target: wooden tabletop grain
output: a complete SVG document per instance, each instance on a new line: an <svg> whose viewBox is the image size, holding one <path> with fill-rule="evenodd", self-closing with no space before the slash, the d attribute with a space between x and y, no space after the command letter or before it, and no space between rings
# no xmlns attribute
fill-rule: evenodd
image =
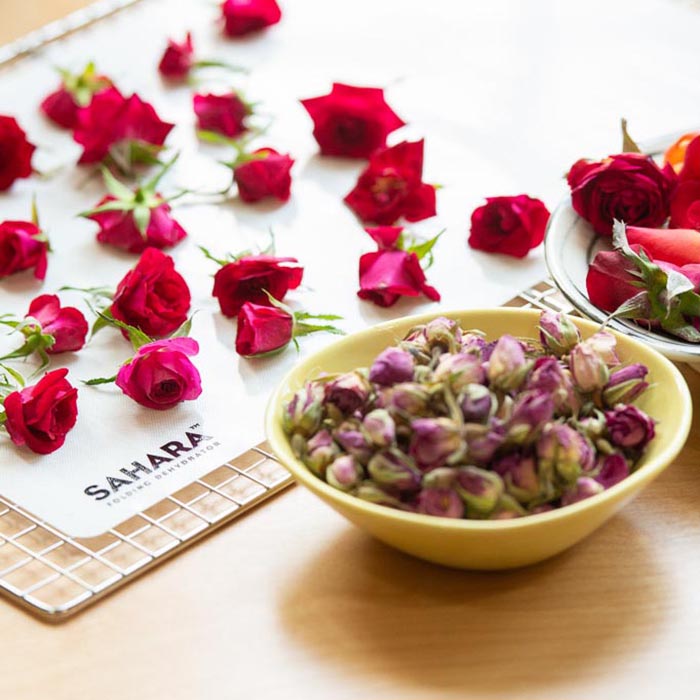
<svg viewBox="0 0 700 700"><path fill-rule="evenodd" d="M355 529L301 488L292 488L273 503L250 514L59 627L40 622L10 604L0 603L0 688L7 699L117 699L277 698L295 700L482 698L581 700L588 698L697 698L700 685L700 532L698 510L700 499L700 407L698 403L690 440L678 460L643 495L581 545L546 563L510 573L459 573L422 563L381 545ZM0 43L84 4L84 0L1 0ZM683 369L694 397L700 396L700 374Z"/></svg>

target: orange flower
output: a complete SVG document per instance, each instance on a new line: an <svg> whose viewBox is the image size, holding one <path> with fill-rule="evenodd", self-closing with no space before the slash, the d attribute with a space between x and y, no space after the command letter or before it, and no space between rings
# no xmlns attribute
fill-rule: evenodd
<svg viewBox="0 0 700 700"><path fill-rule="evenodd" d="M664 155L664 162L672 166L676 173L680 171L683 165L686 151L688 145L695 137L700 136L700 131L685 133L667 149Z"/></svg>

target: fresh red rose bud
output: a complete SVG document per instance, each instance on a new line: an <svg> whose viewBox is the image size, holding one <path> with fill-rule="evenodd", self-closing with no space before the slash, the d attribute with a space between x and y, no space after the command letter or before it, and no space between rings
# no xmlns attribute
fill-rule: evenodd
<svg viewBox="0 0 700 700"><path fill-rule="evenodd" d="M437 516L453 518L461 518L464 516L465 508L464 504L457 492L451 489L431 488L423 488L418 496L416 509L418 513Z"/></svg>
<svg viewBox="0 0 700 700"><path fill-rule="evenodd" d="M595 480L605 488L607 489L623 480L629 476L630 472L629 464L622 454L612 454L602 458L597 475L595 476Z"/></svg>
<svg viewBox="0 0 700 700"><path fill-rule="evenodd" d="M197 118L197 128L202 131L212 132L230 138L236 138L248 130L245 119L253 113L250 107L235 91L220 95L212 94L194 94L193 99L194 112Z"/></svg>
<svg viewBox="0 0 700 700"><path fill-rule="evenodd" d="M369 378L371 382L384 386L390 386L404 382L410 382L413 378L414 367L415 363L413 357L407 352L395 347L388 347L377 356L370 368Z"/></svg>
<svg viewBox="0 0 700 700"><path fill-rule="evenodd" d="M194 64L194 50L191 33L187 32L184 42L177 42L168 38L168 45L158 65L158 69L161 75L168 79L179 80L186 78L189 74Z"/></svg>
<svg viewBox="0 0 700 700"><path fill-rule="evenodd" d="M591 477L581 477L576 480L576 484L563 492L561 499L561 505L564 506L573 504L596 495L604 491L604 486Z"/></svg>
<svg viewBox="0 0 700 700"><path fill-rule="evenodd" d="M619 403L623 403L627 404L632 402L648 388L649 384L644 380L648 373L648 368L644 365L640 363L635 363L611 372L610 378L603 391L603 399L607 406L612 407Z"/></svg>
<svg viewBox="0 0 700 700"><path fill-rule="evenodd" d="M259 305L270 305L270 300L265 292L269 293L273 298L282 301L289 290L295 289L301 284L304 269L296 264L298 259L290 257L275 257L267 255L256 255L254 256L245 256L224 265L216 272L214 279L213 296L218 300L222 313L228 317L236 317L245 302L249 302Z"/></svg>
<svg viewBox="0 0 700 700"><path fill-rule="evenodd" d="M376 242L379 250L400 250L400 242L404 227L400 226L381 226L377 227L371 227L365 228L365 232Z"/></svg>
<svg viewBox="0 0 700 700"><path fill-rule="evenodd" d="M198 371L189 358L197 354L199 350L198 344L193 338L179 337L155 341L141 346L130 361L121 366L116 377L116 385L128 396L140 405L157 410L167 410L182 402L196 399L201 393L201 379Z"/></svg>
<svg viewBox="0 0 700 700"><path fill-rule="evenodd" d="M411 422L412 435L409 447L409 453L416 461L420 468L424 471L454 463L466 453L466 445L460 426L451 419L444 417L436 418L418 418Z"/></svg>
<svg viewBox="0 0 700 700"><path fill-rule="evenodd" d="M251 302L245 302L238 313L237 322L237 332L235 346L237 353L245 357L253 357L266 355L283 350L292 341L293 333L294 319L292 315L276 307L259 305Z"/></svg>
<svg viewBox="0 0 700 700"><path fill-rule="evenodd" d="M434 216L436 212L436 201L435 186L422 182L424 140L414 142L405 141L395 146L382 149L373 153L370 157L367 168L361 173L353 190L343 199L361 221L387 225L393 223L402 217L409 221L418 221Z"/></svg>
<svg viewBox="0 0 700 700"><path fill-rule="evenodd" d="M654 437L655 433L654 421L645 413L633 405L620 405L605 413L606 422L611 442L619 447L641 449Z"/></svg>
<svg viewBox="0 0 700 700"><path fill-rule="evenodd" d="M132 163L151 160L162 149L164 142L174 125L161 120L152 105L144 101L136 94L126 98L113 86L96 94L88 106L81 108L78 113L78 121L73 136L75 141L83 147L83 152L78 162L84 164L100 162L109 156L113 158L119 167L128 170Z"/></svg>
<svg viewBox="0 0 700 700"><path fill-rule="evenodd" d="M58 369L48 373L36 384L11 393L4 399L4 404L6 420L4 425L13 443L20 446L25 445L32 451L39 454L48 454L54 452L64 444L67 434L75 425L77 418L77 389L71 385L66 378L68 369Z"/></svg>
<svg viewBox="0 0 700 700"><path fill-rule="evenodd" d="M671 166L659 167L650 156L636 153L623 153L611 156L598 162L579 160L572 167L567 176L574 210L591 224L596 233L605 236L611 236L613 221L617 219L631 225L654 227L663 225L669 214L671 198L677 183L677 178Z"/></svg>
<svg viewBox="0 0 700 700"><path fill-rule="evenodd" d="M225 0L221 8L225 34L230 37L237 37L258 31L279 22L281 18L281 11L276 0Z"/></svg>
<svg viewBox="0 0 700 700"><path fill-rule="evenodd" d="M263 148L252 152L242 164L234 167L233 177L238 189L239 196L243 201L251 203L267 198L275 198L285 202L290 198L291 186L291 176L290 172L294 161L289 155L283 155L270 148Z"/></svg>
<svg viewBox="0 0 700 700"><path fill-rule="evenodd" d="M53 354L79 350L84 346L88 328L87 322L83 314L75 307L61 307L59 298L55 295L46 294L35 298L31 303L25 318L34 318L40 326L41 332L53 336L54 343L46 349L46 353Z"/></svg>
<svg viewBox="0 0 700 700"><path fill-rule="evenodd" d="M30 177L32 173L32 157L36 147L28 141L26 134L18 124L15 118L10 116L0 115L0 191L8 190L17 179Z"/></svg>
<svg viewBox="0 0 700 700"><path fill-rule="evenodd" d="M405 124L385 101L383 90L378 88L357 87L338 83L334 83L330 94L300 101L314 122L313 135L318 143L322 154L358 158L368 158L374 151L385 146L388 135Z"/></svg>
<svg viewBox="0 0 700 700"><path fill-rule="evenodd" d="M109 310L114 318L141 330L148 336L157 338L171 334L186 322L191 300L190 290L184 279L175 269L174 262L171 257L154 248L147 248L134 268L128 272L118 285Z"/></svg>
<svg viewBox="0 0 700 700"><path fill-rule="evenodd" d="M486 198L486 204L475 209L471 217L471 227L468 242L472 248L492 253L500 253L523 259L530 250L542 243L546 226L550 213L542 201L525 195Z"/></svg>
<svg viewBox="0 0 700 700"><path fill-rule="evenodd" d="M575 325L566 314L546 310L541 313L539 324L539 329L540 341L542 345L558 356L566 355L581 339L580 333Z"/></svg>
<svg viewBox="0 0 700 700"><path fill-rule="evenodd" d="M637 270L636 266L619 251L600 251L596 255L589 267L586 278L586 286L589 299L596 306L605 311L612 312L616 310L625 302L643 290L638 286L639 277L634 274Z"/></svg>
<svg viewBox="0 0 700 700"><path fill-rule="evenodd" d="M332 463L328 465L325 474L327 483L335 488L344 491L349 491L358 485L362 480L364 472L362 467L352 455L343 455L335 458Z"/></svg>
<svg viewBox="0 0 700 700"><path fill-rule="evenodd" d="M43 280L46 274L48 262L47 256L48 245L39 228L34 223L22 221L5 221L0 224L0 279L15 273L33 268L35 278Z"/></svg>
<svg viewBox="0 0 700 700"><path fill-rule="evenodd" d="M371 394L371 386L365 376L356 370L341 375L325 384L325 401L337 407L342 413L349 415L365 406Z"/></svg>
<svg viewBox="0 0 700 700"><path fill-rule="evenodd" d="M53 122L57 125L65 129L74 129L77 124L78 116L78 111L80 107L75 98L65 87L60 87L45 98L40 105L42 112Z"/></svg>

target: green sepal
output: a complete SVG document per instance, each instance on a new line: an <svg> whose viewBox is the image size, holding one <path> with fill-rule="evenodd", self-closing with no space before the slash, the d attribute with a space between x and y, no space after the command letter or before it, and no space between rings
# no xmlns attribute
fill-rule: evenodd
<svg viewBox="0 0 700 700"><path fill-rule="evenodd" d="M140 204L135 207L133 211L133 217L137 228L143 237L146 238L148 226L150 222L151 214L151 210L145 205Z"/></svg>
<svg viewBox="0 0 700 700"><path fill-rule="evenodd" d="M19 372L15 370L11 367L7 365L0 363L0 369L10 375L14 379L17 384L19 388L24 388L26 383L24 378ZM12 386L8 383L3 381L3 385L8 386Z"/></svg>
<svg viewBox="0 0 700 700"><path fill-rule="evenodd" d="M88 380L82 380L82 383L88 386L93 386L106 384L115 382L117 375L106 378L96 378Z"/></svg>
<svg viewBox="0 0 700 700"><path fill-rule="evenodd" d="M172 333L169 337L172 338L185 337L189 337L195 312Z"/></svg>

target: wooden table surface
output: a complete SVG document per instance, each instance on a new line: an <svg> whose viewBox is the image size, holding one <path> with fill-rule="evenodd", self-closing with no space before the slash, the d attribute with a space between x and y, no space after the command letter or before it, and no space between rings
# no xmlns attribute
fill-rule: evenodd
<svg viewBox="0 0 700 700"><path fill-rule="evenodd" d="M546 563L511 573L467 573L434 567L395 552L360 533L306 492L296 487L164 565L59 627L45 624L9 604L0 604L0 688L7 699L144 698L184 699L237 697L326 699L363 698L518 698L576 699L698 697L700 628L700 529L698 523L700 445L699 418L695 419L689 443L676 463L632 505L578 547ZM2 0L1 43L83 4L84 0ZM684 370L694 396L700 396L700 374Z"/></svg>

